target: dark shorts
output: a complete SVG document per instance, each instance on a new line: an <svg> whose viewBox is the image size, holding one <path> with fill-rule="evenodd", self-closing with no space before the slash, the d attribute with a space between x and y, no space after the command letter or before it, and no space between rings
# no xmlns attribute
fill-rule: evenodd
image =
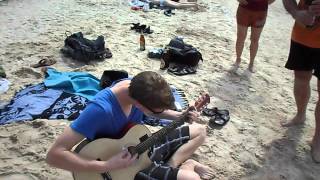
<svg viewBox="0 0 320 180"><path fill-rule="evenodd" d="M320 48L311 48L291 40L291 45L288 60L285 66L287 69L299 71L313 71L314 75L319 79L320 79Z"/></svg>
<svg viewBox="0 0 320 180"><path fill-rule="evenodd" d="M249 10L243 7L239 6L238 8L236 18L237 16L237 24L247 27L262 28L264 25L266 21L267 15L267 11L255 11Z"/></svg>
<svg viewBox="0 0 320 180"><path fill-rule="evenodd" d="M187 126L183 126L176 129L167 135L167 137L162 141L157 143L149 153L149 156L153 163L152 165L136 174L135 180L150 180L148 179L157 180L176 180L177 178L178 170L180 169L176 168L170 167L167 163L171 156L176 152L179 147L186 143L190 140L190 136L189 127Z"/></svg>

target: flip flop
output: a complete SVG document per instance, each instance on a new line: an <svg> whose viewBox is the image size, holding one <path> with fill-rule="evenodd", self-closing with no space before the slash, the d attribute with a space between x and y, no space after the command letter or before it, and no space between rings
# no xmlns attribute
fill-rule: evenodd
<svg viewBox="0 0 320 180"><path fill-rule="evenodd" d="M209 123L212 127L212 125L223 126L230 120L230 117L228 116L221 116L217 114L213 116L212 116L209 121Z"/></svg>
<svg viewBox="0 0 320 180"><path fill-rule="evenodd" d="M112 56L112 54L109 48L105 48L105 51L104 58L111 58Z"/></svg>
<svg viewBox="0 0 320 180"><path fill-rule="evenodd" d="M211 109L209 108L205 108L202 112L202 114L206 116L210 116L209 124L213 125L224 126L230 119L229 111L227 110L220 110L216 107Z"/></svg>
<svg viewBox="0 0 320 180"><path fill-rule="evenodd" d="M179 76L190 74L194 74L196 73L196 69L192 67L186 66L185 67L181 67L171 68L168 69L168 72L173 74Z"/></svg>
<svg viewBox="0 0 320 180"><path fill-rule="evenodd" d="M56 60L50 59L43 59L41 60L36 64L31 65L31 67L36 68L45 66L49 66L55 64L56 62Z"/></svg>
<svg viewBox="0 0 320 180"><path fill-rule="evenodd" d="M212 108L205 108L202 110L202 114L206 116L213 116L217 114L220 114L229 115L229 111L227 110L223 110L219 109L216 107Z"/></svg>

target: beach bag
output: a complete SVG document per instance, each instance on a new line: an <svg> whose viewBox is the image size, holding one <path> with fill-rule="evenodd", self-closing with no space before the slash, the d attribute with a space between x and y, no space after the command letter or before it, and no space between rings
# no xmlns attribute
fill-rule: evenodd
<svg viewBox="0 0 320 180"><path fill-rule="evenodd" d="M200 60L203 61L202 55L196 48L191 45L184 43L182 39L177 37L173 39L172 39L168 45L166 46L165 51L163 55L163 58L165 62L170 63L172 62L185 65L192 66L192 67L197 66Z"/></svg>
<svg viewBox="0 0 320 180"><path fill-rule="evenodd" d="M96 40L91 40L84 38L82 32L72 34L66 38L64 42L64 46L61 50L62 53L67 56L72 58L72 59L87 63L92 60L101 60L105 58L109 58L112 57L110 50L105 48L105 44L104 37L102 36L98 36Z"/></svg>

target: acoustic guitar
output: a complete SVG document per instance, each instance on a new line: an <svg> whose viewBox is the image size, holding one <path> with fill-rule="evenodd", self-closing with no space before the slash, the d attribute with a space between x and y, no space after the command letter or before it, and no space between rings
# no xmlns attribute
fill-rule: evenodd
<svg viewBox="0 0 320 180"><path fill-rule="evenodd" d="M148 150L160 140L164 138L169 133L176 128L184 124L184 122L188 121L187 112L193 110L199 111L206 105L210 102L210 96L207 94L202 94L200 98L196 101L194 106L189 107L185 113L180 120L176 120L169 124L165 127L158 131L153 134L149 131L147 127L143 125L136 125L129 129L125 136L120 139L115 139L103 138L95 140L90 142L86 141L86 140L82 142L75 148L74 152L78 153L79 155L88 159L105 161L122 151L123 147L129 148L127 149L132 155L139 154L138 159L130 167L109 171L104 173L84 172L73 172L73 178L76 180L133 180L137 173L151 165L152 163L148 156L147 150Z"/></svg>

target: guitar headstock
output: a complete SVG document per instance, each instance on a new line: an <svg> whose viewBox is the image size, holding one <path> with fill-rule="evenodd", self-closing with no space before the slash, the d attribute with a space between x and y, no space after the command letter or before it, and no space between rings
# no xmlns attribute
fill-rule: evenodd
<svg viewBox="0 0 320 180"><path fill-rule="evenodd" d="M207 105L210 103L210 98L209 94L204 92L205 93L201 93L200 97L195 101L194 106L195 110L199 112L200 111Z"/></svg>

